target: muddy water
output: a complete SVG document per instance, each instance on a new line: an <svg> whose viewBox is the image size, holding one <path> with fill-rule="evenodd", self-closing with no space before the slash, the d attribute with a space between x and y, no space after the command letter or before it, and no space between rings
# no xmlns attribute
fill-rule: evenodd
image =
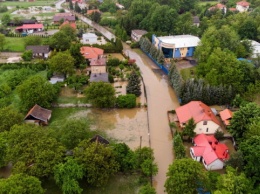
<svg viewBox="0 0 260 194"><path fill-rule="evenodd" d="M136 59L136 63L140 68L144 81L146 87L148 102L148 113L150 132L151 146L154 150L155 155L155 159L157 163L159 168L159 172L154 178L154 185L158 194L164 193L164 185L166 178L166 174L169 165L173 162L172 143L172 139L168 122L167 115L167 111L174 109L179 106L177 98L173 90L169 85L166 77L150 59L141 53L137 53L127 48L127 52L131 58Z"/></svg>

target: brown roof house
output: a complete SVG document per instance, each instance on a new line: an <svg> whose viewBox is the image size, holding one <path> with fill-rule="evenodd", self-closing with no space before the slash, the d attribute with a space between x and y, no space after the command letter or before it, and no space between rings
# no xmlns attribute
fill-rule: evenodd
<svg viewBox="0 0 260 194"><path fill-rule="evenodd" d="M47 59L49 56L51 51L49 46L47 45L31 45L33 46L28 46L27 45L26 50L32 50L33 56L34 57L43 58Z"/></svg>
<svg viewBox="0 0 260 194"><path fill-rule="evenodd" d="M31 123L41 125L48 125L48 121L50 120L52 111L47 109L43 108L40 106L36 104L35 104L33 108L29 111L24 119L26 123Z"/></svg>
<svg viewBox="0 0 260 194"><path fill-rule="evenodd" d="M69 23L73 23L77 20L76 19L75 15L74 15L70 13L59 13L54 16L53 17L53 21L55 24L59 24L61 20L62 21L63 19L63 23L65 21L71 22Z"/></svg>

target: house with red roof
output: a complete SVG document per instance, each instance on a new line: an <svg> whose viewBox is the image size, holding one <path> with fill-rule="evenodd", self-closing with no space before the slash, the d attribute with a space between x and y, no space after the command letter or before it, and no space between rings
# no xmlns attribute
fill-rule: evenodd
<svg viewBox="0 0 260 194"><path fill-rule="evenodd" d="M87 15L90 15L96 12L101 13L99 9L93 9L91 10L87 10Z"/></svg>
<svg viewBox="0 0 260 194"><path fill-rule="evenodd" d="M218 130L222 131L220 122L216 116L213 112L211 108L202 102L200 101L192 101L180 107L179 107L175 110L176 112L177 118L181 128L184 128L186 123L192 118L193 118L196 124L196 127L194 131L198 134L204 133L205 134L213 134Z"/></svg>
<svg viewBox="0 0 260 194"><path fill-rule="evenodd" d="M225 125L226 126L230 125L230 121L232 118L233 114L234 113L229 110L230 109L225 109L225 110L219 112L221 120L222 120Z"/></svg>
<svg viewBox="0 0 260 194"><path fill-rule="evenodd" d="M242 0L244 1L240 1L236 3L236 9L240 12L244 12L248 11L250 4L249 2Z"/></svg>
<svg viewBox="0 0 260 194"><path fill-rule="evenodd" d="M23 25L16 28L17 31L20 32L32 33L36 32L40 32L44 30L44 28L43 24L23 24Z"/></svg>
<svg viewBox="0 0 260 194"><path fill-rule="evenodd" d="M211 11L218 10L222 10L224 14L225 12L226 14L227 9L226 6L220 3L216 4L216 5L209 8L208 10Z"/></svg>
<svg viewBox="0 0 260 194"><path fill-rule="evenodd" d="M61 24L59 28L63 28L61 27L68 25L72 28L76 30L77 26L76 28L76 23L72 22L70 22L67 20L65 21Z"/></svg>
<svg viewBox="0 0 260 194"><path fill-rule="evenodd" d="M190 148L190 154L193 159L199 162L202 162L206 169L209 170L216 170L223 169L224 165L225 165L225 161L229 159L229 155L228 148L225 144L221 143L220 144L214 136L215 135L206 135L202 133L202 134L197 135L193 140L194 146Z"/></svg>

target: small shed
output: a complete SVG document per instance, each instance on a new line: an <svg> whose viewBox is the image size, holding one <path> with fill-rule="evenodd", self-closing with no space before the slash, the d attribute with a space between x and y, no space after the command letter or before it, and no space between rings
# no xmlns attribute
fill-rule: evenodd
<svg viewBox="0 0 260 194"><path fill-rule="evenodd" d="M85 44L94 44L98 42L98 36L96 34L92 33L86 33L82 35L82 43Z"/></svg>
<svg viewBox="0 0 260 194"><path fill-rule="evenodd" d="M226 126L230 125L230 120L231 120L233 116L233 112L232 112L228 109L226 109L224 110L219 113L221 118L221 119Z"/></svg>
<svg viewBox="0 0 260 194"><path fill-rule="evenodd" d="M93 138L92 137L90 141L91 143L94 142L98 142L99 143L108 145L109 143L109 141L104 138L103 137L99 135L95 135Z"/></svg>
<svg viewBox="0 0 260 194"><path fill-rule="evenodd" d="M64 76L60 75L55 75L51 77L49 82L52 84L56 84L58 82L64 82L65 78Z"/></svg>
<svg viewBox="0 0 260 194"><path fill-rule="evenodd" d="M36 104L35 104L33 108L28 112L24 119L26 123L31 123L41 125L48 125L48 121L50 120L52 111L47 109L43 108L40 106Z"/></svg>

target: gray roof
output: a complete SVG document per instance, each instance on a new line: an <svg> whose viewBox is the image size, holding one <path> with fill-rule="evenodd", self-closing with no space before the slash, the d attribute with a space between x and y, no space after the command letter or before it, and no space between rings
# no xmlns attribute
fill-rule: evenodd
<svg viewBox="0 0 260 194"><path fill-rule="evenodd" d="M33 54L40 53L46 53L46 54L50 52L50 47L47 45L30 45L32 46L28 46L27 45L26 50L32 50Z"/></svg>
<svg viewBox="0 0 260 194"><path fill-rule="evenodd" d="M59 16L54 16L53 19L54 22L58 22L63 19L64 21L68 20L66 21L75 21L76 19L75 20L75 15L57 15Z"/></svg>
<svg viewBox="0 0 260 194"><path fill-rule="evenodd" d="M194 16L193 19L193 23L200 23L200 20L198 16Z"/></svg>
<svg viewBox="0 0 260 194"><path fill-rule="evenodd" d="M95 73L97 74L93 73L92 73L90 77L90 80L88 81L93 82L109 82L108 79L108 73Z"/></svg>
<svg viewBox="0 0 260 194"><path fill-rule="evenodd" d="M137 30L131 30L134 32L139 35L143 35L147 33L148 32L144 30L140 30L136 29Z"/></svg>

